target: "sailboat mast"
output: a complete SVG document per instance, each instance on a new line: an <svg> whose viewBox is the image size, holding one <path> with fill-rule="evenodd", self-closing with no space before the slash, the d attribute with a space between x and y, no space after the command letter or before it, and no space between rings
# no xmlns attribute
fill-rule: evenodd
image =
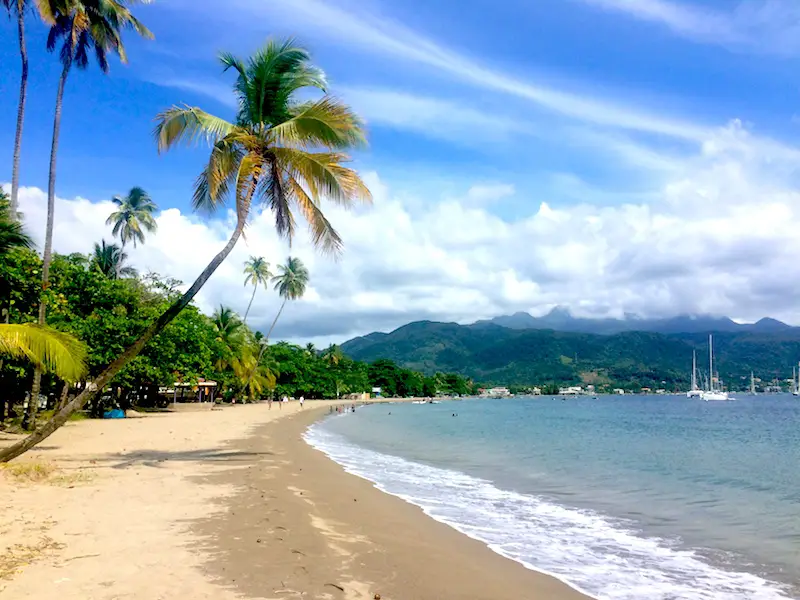
<svg viewBox="0 0 800 600"><path fill-rule="evenodd" d="M713 358L712 337L709 333L709 390L713 392L714 391L713 380Z"/></svg>

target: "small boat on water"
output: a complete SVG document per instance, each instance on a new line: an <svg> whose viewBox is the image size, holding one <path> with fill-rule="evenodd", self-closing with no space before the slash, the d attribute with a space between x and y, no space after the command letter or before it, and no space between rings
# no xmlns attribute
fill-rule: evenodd
<svg viewBox="0 0 800 600"><path fill-rule="evenodd" d="M727 401L731 400L729 394L721 389L717 390L714 386L713 355L713 344L712 335L709 335L709 390L702 392L700 396L704 401Z"/></svg>
<svg viewBox="0 0 800 600"><path fill-rule="evenodd" d="M702 394L702 390L699 389L697 383L696 351L693 351L693 358L691 378L691 389L688 391L686 393L687 398L699 398Z"/></svg>

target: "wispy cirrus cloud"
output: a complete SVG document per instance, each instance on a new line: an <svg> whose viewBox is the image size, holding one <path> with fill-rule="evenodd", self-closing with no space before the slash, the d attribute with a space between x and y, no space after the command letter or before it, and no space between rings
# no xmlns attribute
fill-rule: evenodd
<svg viewBox="0 0 800 600"><path fill-rule="evenodd" d="M381 55L413 65L426 67L438 76L445 75L455 82L527 101L545 112L600 126L697 141L706 138L711 127L646 111L617 99L600 98L589 89L562 89L513 74L446 46L386 17L370 14L368 9L354 3L316 0L279 0L272 2L257 0L230 0L231 9L248 15L248 20L260 28L263 22L276 19L287 26L296 28L306 36L310 34L376 55ZM208 0L193 0L192 9L211 13L216 10L216 3ZM175 8L187 0L174 0Z"/></svg>
<svg viewBox="0 0 800 600"><path fill-rule="evenodd" d="M722 45L734 49L791 56L800 54L800 4L792 0L742 0L729 3L729 10L721 10L698 6L687 2L676 2L669 0L576 0L609 11L620 13L639 20L658 24L668 28L679 35L697 42Z"/></svg>

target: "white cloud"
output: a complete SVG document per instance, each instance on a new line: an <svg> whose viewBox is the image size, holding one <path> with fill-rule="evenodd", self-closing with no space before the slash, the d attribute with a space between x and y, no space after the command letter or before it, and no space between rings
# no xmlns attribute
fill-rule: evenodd
<svg viewBox="0 0 800 600"><path fill-rule="evenodd" d="M724 11L700 7L687 2L675 2L667 0L578 0L606 10L622 13L637 19L662 25L682 36L698 42L716 44L734 48L781 55L796 55L800 50L800 6L793 0L742 0L728 3L730 10Z"/></svg>
<svg viewBox="0 0 800 600"><path fill-rule="evenodd" d="M664 315L682 312L710 312L750 320L769 315L800 324L800 312L793 297L800 272L800 192L792 182L791 160L765 159L752 149L747 132L734 125L708 139L709 151L686 163L669 184L650 190L642 199L627 198L624 204L600 206L585 203L564 207L501 183L477 183L463 197L423 198L409 202L403 189L389 189L374 173L365 175L375 195L375 207L348 213L332 206L327 212L346 242L345 256L337 263L316 255L303 234L291 251L309 264L313 285L305 299L289 305L276 334L298 340L339 341L377 329L387 330L419 318L465 322L518 310L540 311L557 304L570 306L579 314L620 314ZM191 282L225 241L233 225L229 217L203 222L169 208L158 217L159 232L131 254L136 266ZM269 214L256 217L246 236L200 294L200 306L208 311L221 302L243 311L250 295L242 283L241 264L251 254L264 255L272 262L282 261L290 250L275 238ZM93 242L110 233L104 223L111 205L78 198L58 200L54 247L61 252L88 252ZM45 194L34 188L23 189L20 202L31 231L38 236L44 229ZM491 199L508 198L510 193L533 206L531 213L509 223L493 214ZM274 293L258 293L249 322L266 329L279 306Z"/></svg>

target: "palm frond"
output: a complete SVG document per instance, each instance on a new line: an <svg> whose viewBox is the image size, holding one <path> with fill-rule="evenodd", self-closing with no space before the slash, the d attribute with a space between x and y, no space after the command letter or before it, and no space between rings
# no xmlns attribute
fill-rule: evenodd
<svg viewBox="0 0 800 600"><path fill-rule="evenodd" d="M223 204L229 192L230 186L235 183L238 170L243 154L235 136L230 135L214 143L207 165L196 180L192 203L195 210L210 213Z"/></svg>
<svg viewBox="0 0 800 600"><path fill-rule="evenodd" d="M234 130L235 126L224 119L212 115L198 108L186 106L182 107L175 106L157 115L154 133L159 153L165 151L182 142L189 144L196 143L200 137L213 144L228 135Z"/></svg>
<svg viewBox="0 0 800 600"><path fill-rule="evenodd" d="M319 201L321 197L346 207L350 207L356 201L368 203L372 200L371 193L355 171L342 166L342 162L347 162L350 158L346 154L332 152L322 153L313 153L293 148L282 147L273 149L273 153L280 166L294 177L304 183L315 201Z"/></svg>
<svg viewBox="0 0 800 600"><path fill-rule="evenodd" d="M272 127L268 134L268 141L273 145L301 148L317 148L321 147L340 150L362 146L366 143L366 136L361 119L346 105L329 95L317 101L302 105L297 114L288 120Z"/></svg>
<svg viewBox="0 0 800 600"><path fill-rule="evenodd" d="M308 224L313 244L324 253L337 256L342 252L343 241L333 226L324 215L315 202L308 196L303 188L295 179L291 178L290 183L295 201L302 213Z"/></svg>
<svg viewBox="0 0 800 600"><path fill-rule="evenodd" d="M15 248L24 248L33 249L35 245L33 240L25 231L22 224L18 221L14 221L4 215L0 219L0 255L1 257Z"/></svg>
<svg viewBox="0 0 800 600"><path fill-rule="evenodd" d="M37 324L0 324L0 353L15 358L26 358L35 365L58 376L65 381L74 382L82 378L87 372L86 362L87 354L84 344L68 334Z"/></svg>

